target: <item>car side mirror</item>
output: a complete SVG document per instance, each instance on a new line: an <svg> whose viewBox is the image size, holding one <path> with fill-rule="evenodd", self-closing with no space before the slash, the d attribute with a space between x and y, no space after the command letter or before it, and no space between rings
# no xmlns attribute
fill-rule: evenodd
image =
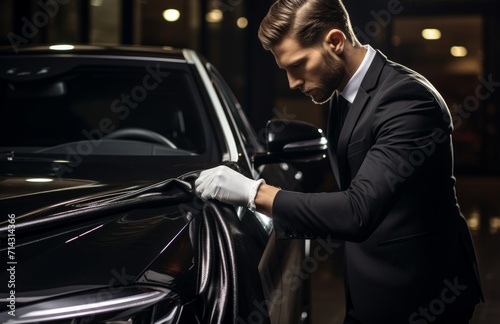
<svg viewBox="0 0 500 324"><path fill-rule="evenodd" d="M256 166L269 163L290 162L304 162L321 160L327 155L327 146L328 142L324 135L322 130L311 124L305 122L288 120L268 120L266 127L266 140L267 152L262 154L258 154L254 156L254 162Z"/></svg>

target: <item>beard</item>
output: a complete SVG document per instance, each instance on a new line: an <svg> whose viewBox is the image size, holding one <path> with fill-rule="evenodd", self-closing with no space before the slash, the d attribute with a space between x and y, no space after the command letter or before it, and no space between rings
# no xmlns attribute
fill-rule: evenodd
<svg viewBox="0 0 500 324"><path fill-rule="evenodd" d="M325 68L321 72L319 76L319 84L312 89L308 91L310 96L313 103L321 105L329 101L333 95L334 91L337 89L340 82L345 73L345 70L342 64L334 59L327 53L323 51L322 55L325 62Z"/></svg>

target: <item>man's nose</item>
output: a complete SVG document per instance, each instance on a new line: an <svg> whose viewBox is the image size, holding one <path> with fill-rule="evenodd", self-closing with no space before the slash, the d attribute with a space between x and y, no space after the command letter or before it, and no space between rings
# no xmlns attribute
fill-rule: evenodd
<svg viewBox="0 0 500 324"><path fill-rule="evenodd" d="M290 89L294 90L295 89L300 89L303 83L302 79L298 78L297 78L293 76L289 73L288 72L288 77L289 85Z"/></svg>

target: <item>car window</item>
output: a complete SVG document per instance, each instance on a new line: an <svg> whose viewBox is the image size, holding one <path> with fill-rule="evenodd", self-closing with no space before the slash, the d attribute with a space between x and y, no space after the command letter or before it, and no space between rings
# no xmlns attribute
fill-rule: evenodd
<svg viewBox="0 0 500 324"><path fill-rule="evenodd" d="M218 93L220 100L226 104L230 111L246 150L251 154L262 150L254 130L248 120L241 106L233 93L216 68L209 64L206 65L211 75L212 80Z"/></svg>
<svg viewBox="0 0 500 324"><path fill-rule="evenodd" d="M0 151L13 150L27 152L68 153L67 143L76 143L80 141L87 141L93 144L95 154L126 155L145 155L143 145L154 145L155 155L182 154L200 154L206 151L205 125L199 99L187 70L177 69L159 69L158 64L148 67L140 66L122 66L110 64L109 66L79 66L60 74L33 80L18 80L0 79ZM108 136L119 130L124 131L122 135L108 140ZM170 145L162 145L163 138L167 140ZM105 142L113 143L112 147L107 147ZM156 138L148 138L153 132Z"/></svg>

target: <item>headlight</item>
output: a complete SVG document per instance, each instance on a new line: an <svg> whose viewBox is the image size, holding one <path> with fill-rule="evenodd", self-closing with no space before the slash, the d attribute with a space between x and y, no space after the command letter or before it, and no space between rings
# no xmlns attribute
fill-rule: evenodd
<svg viewBox="0 0 500 324"><path fill-rule="evenodd" d="M95 290L23 306L17 305L14 318L6 312L0 314L0 318L4 319L3 323L49 323L70 324L95 323L118 324L139 324L154 323L163 324L176 323L181 307L180 297L175 293L167 289L153 288L145 286L128 287L99 290Z"/></svg>

